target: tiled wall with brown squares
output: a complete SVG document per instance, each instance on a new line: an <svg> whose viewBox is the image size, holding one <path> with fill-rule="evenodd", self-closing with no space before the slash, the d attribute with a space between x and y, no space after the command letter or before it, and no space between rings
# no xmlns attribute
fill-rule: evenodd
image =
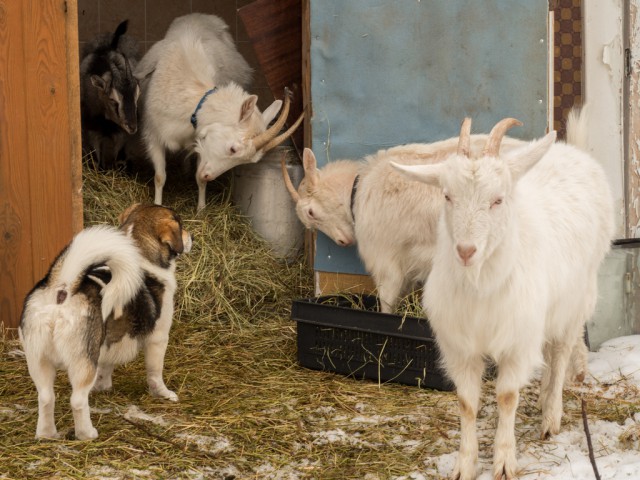
<svg viewBox="0 0 640 480"><path fill-rule="evenodd" d="M163 38L172 20L179 16L194 12L213 14L218 15L229 25L230 33L235 40L238 50L254 70L253 82L250 92L258 95L260 109L266 108L274 99L260 70L257 59L243 25L237 14L238 9L252 2L252 0L78 0L79 48L82 49L83 44L100 33L113 32L118 24L125 19L129 20L127 33L138 40L142 56L156 41Z"/></svg>
<svg viewBox="0 0 640 480"><path fill-rule="evenodd" d="M581 105L583 88L582 73L582 0L556 0L553 6L554 17L554 128L558 133L560 138L564 138L566 119L571 108L575 105Z"/></svg>

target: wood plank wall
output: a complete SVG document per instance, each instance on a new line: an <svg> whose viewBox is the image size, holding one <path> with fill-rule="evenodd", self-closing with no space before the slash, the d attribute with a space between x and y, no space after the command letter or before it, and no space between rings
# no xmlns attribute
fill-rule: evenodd
<svg viewBox="0 0 640 480"><path fill-rule="evenodd" d="M7 327L16 327L19 322L24 296L46 272L50 264L60 250L82 226L81 167L81 152L77 36L77 0L0 0L0 323Z"/></svg>

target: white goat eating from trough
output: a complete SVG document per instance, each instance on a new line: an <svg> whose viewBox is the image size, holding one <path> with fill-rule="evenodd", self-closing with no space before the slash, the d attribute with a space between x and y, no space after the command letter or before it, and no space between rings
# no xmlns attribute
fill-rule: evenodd
<svg viewBox="0 0 640 480"><path fill-rule="evenodd" d="M303 154L304 177L296 192L283 163L282 170L285 184L296 204L297 215L307 228L320 230L341 246L356 244L365 268L373 277L380 300L382 312L389 313L394 310L399 299L418 283L424 281L430 270L435 247L438 217L444 200L438 188L411 181L391 167L390 160L408 165L440 162L457 149L458 137L429 144L409 144L382 150L361 160L339 160L330 162L319 171L313 151L306 149ZM487 139L487 135L474 135L471 140L473 149L479 152ZM525 144L522 140L506 138L503 148L508 149Z"/></svg>
<svg viewBox="0 0 640 480"><path fill-rule="evenodd" d="M256 106L258 97L247 93L240 85L246 85L250 76L250 68L235 48L226 24L215 15L191 14L174 19L163 41L156 43L141 60L135 73L143 83L143 138L155 170L155 204L162 204L162 195L166 177L165 149L173 152L187 148L198 154L196 181L198 185L198 210L205 207L206 183L237 165L258 162L265 153L285 140L300 124L302 116L284 133L278 135L286 120L289 107L289 94L285 90L285 103L280 116L271 128L265 129L281 109L282 101L277 99L262 114Z"/></svg>
<svg viewBox="0 0 640 480"><path fill-rule="evenodd" d="M559 432L562 414L562 388L571 354L580 346L584 324L594 311L597 297L597 273L614 233L613 202L605 172L591 156L575 147L555 142L555 132L506 154L498 153L504 133L519 121L505 118L493 128L480 159L470 156L470 119L464 119L457 152L440 164L419 166L392 165L412 178L441 189L445 204L440 219L433 267L424 289L423 306L433 328L446 370L457 387L461 420L461 441L453 477L461 479L476 478L478 451L476 416L479 408L485 356L493 359L498 367L496 394L499 419L494 443L493 478L515 478L517 468L514 423L520 388L528 382L537 366L543 365L540 398L543 437ZM570 136L585 138L585 121L569 121Z"/></svg>

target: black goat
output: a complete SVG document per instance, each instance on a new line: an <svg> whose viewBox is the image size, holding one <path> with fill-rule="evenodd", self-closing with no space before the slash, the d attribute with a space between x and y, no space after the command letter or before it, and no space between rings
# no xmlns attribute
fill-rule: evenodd
<svg viewBox="0 0 640 480"><path fill-rule="evenodd" d="M128 24L128 19L119 24L113 34L109 33L100 35L86 45L81 56L80 72L81 82L81 108L83 147L86 151L93 151L101 168L113 168L128 136L135 134L138 128L137 105L140 89L137 79L133 76L133 71L139 59L138 44L132 37L125 35Z"/></svg>

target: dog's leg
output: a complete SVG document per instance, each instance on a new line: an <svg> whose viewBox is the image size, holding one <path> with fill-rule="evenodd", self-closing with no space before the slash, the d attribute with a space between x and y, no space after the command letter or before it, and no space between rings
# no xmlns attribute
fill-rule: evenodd
<svg viewBox="0 0 640 480"><path fill-rule="evenodd" d="M93 426L91 421L88 397L96 378L96 369L94 365L87 361L73 367L69 369L69 377L72 388L72 393L70 401L73 413L75 426L75 435L78 440L90 440L98 437L98 432Z"/></svg>
<svg viewBox="0 0 640 480"><path fill-rule="evenodd" d="M97 376L96 381L93 387L93 391L104 391L111 390L112 386L112 376L114 368L114 364L105 364L99 363L97 371Z"/></svg>
<svg viewBox="0 0 640 480"><path fill-rule="evenodd" d="M177 394L166 387L163 378L163 373L164 359L168 343L168 335L156 331L149 337L145 343L145 361L147 372L147 377L150 393L154 396L177 402L178 398Z"/></svg>
<svg viewBox="0 0 640 480"><path fill-rule="evenodd" d="M37 361L37 368L32 368L33 363L28 361L29 371L38 392L38 408L39 408L36 432L36 438L59 438L56 427L54 417L55 398L54 383L56 375L56 370L54 365L42 358Z"/></svg>

